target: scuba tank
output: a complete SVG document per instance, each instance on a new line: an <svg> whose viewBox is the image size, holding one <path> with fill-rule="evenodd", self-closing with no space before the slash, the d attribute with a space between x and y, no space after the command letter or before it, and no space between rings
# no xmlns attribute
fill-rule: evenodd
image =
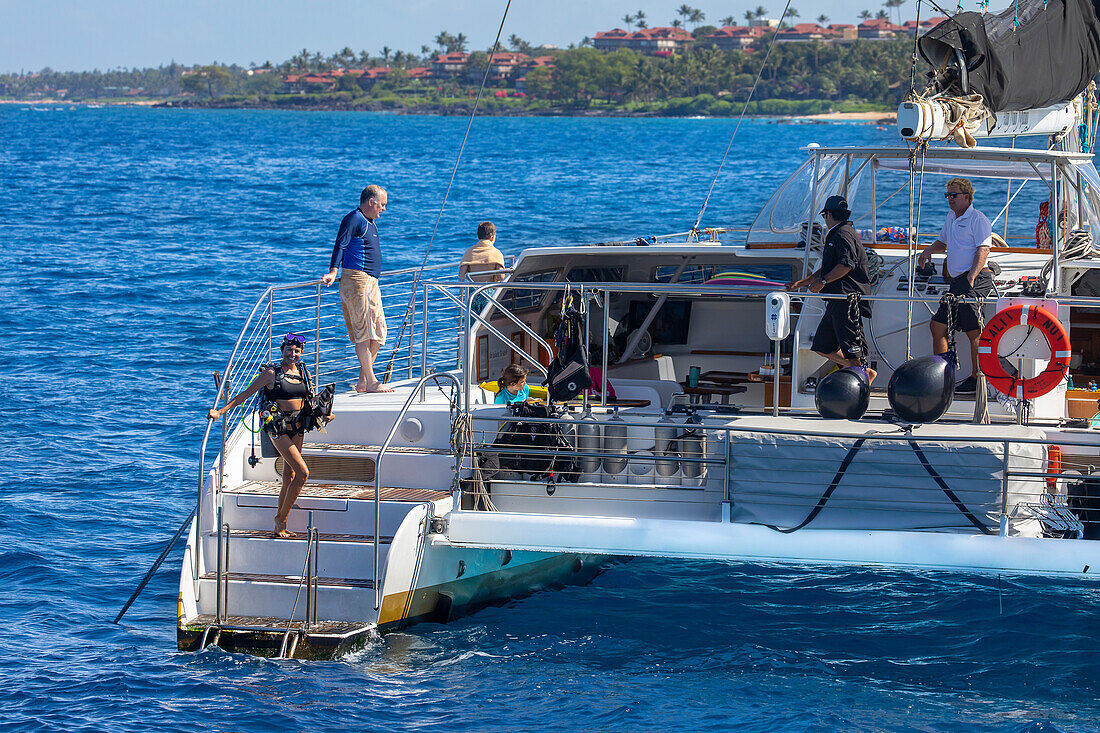
<svg viewBox="0 0 1100 733"><path fill-rule="evenodd" d="M654 432L655 441L654 454L658 456L677 457L677 429L669 414L665 413L658 422ZM679 485L681 480L679 473L680 469L679 460L657 460L655 467L656 479L658 484Z"/></svg>
<svg viewBox="0 0 1100 733"><path fill-rule="evenodd" d="M576 421L577 449L580 453L598 454L601 450L601 427L592 415L590 405ZM601 459L597 456L580 456L579 462L581 473L580 480L587 482L598 482L600 478Z"/></svg>
<svg viewBox="0 0 1100 733"><path fill-rule="evenodd" d="M685 428L680 434L679 441L680 455L685 458L704 458L706 454L706 439L705 432L699 427L703 420L692 410L684 424ZM706 479L706 467L704 463L690 462L684 462L682 470L683 478L682 485L693 486L704 486Z"/></svg>
<svg viewBox="0 0 1100 733"><path fill-rule="evenodd" d="M615 408L612 416L605 425L603 433L603 469L605 483L625 483L627 479L626 473L627 461L627 429Z"/></svg>

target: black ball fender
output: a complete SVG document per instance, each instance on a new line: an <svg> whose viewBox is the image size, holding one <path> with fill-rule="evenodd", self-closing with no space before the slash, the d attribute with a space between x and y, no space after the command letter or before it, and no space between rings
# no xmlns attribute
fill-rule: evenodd
<svg viewBox="0 0 1100 733"><path fill-rule="evenodd" d="M845 367L829 374L820 381L815 392L815 401L818 412L823 418L858 420L863 416L868 408L870 395L870 387L865 370L852 367Z"/></svg>
<svg viewBox="0 0 1100 733"><path fill-rule="evenodd" d="M940 355L914 358L904 363L895 370L890 379L888 387L888 401L899 418L907 422L916 423L935 422L951 407L955 385L955 368L953 359Z"/></svg>

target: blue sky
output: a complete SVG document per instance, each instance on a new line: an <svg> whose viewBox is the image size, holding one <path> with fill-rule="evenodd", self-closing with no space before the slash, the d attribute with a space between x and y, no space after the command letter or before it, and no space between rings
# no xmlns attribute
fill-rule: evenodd
<svg viewBox="0 0 1100 733"><path fill-rule="evenodd" d="M48 66L56 70L81 70L156 66L173 61L184 64L220 62L243 64L283 61L303 48L328 54L347 46L378 54L383 46L417 52L441 30L467 35L473 48L487 48L492 42L507 0L325 0L321 2L288 1L200 0L169 2L162 0L0 0L0 72L34 71ZM669 24L683 0L513 0L503 37L515 33L529 42L565 45L622 24L623 15L642 9L650 26ZM854 22L861 9L880 10L882 0L791 0L803 23L824 13L834 22ZM746 10L761 5L777 18L785 3L772 0L733 3L702 0L687 3L706 12L708 24L730 15L740 18ZM915 0L909 0L901 9L903 19L915 16ZM928 17L930 5L924 4L921 14ZM969 0L963 4L972 10L976 2Z"/></svg>

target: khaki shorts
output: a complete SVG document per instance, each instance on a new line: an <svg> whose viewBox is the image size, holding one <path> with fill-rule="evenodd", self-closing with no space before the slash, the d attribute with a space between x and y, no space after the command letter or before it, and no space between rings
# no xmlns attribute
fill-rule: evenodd
<svg viewBox="0 0 1100 733"><path fill-rule="evenodd" d="M356 344L371 340L384 343L387 333L387 327L382 305L378 280L374 277L362 271L344 269L340 275L340 293L343 313L349 339Z"/></svg>

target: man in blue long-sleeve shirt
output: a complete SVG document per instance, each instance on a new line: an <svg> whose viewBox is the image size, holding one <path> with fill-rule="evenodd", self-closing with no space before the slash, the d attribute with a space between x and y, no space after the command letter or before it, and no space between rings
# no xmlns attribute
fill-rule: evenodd
<svg viewBox="0 0 1100 733"><path fill-rule="evenodd" d="M393 392L379 381L374 373L373 364L387 333L385 315L383 311L378 280L381 273L381 254L379 237L375 221L386 210L387 192L378 185L369 185L361 193L359 206L347 214L341 222L330 261L330 269L321 279L329 287L336 279L338 268L342 268L340 295L348 336L353 343L360 363L360 371L356 387L357 392Z"/></svg>

